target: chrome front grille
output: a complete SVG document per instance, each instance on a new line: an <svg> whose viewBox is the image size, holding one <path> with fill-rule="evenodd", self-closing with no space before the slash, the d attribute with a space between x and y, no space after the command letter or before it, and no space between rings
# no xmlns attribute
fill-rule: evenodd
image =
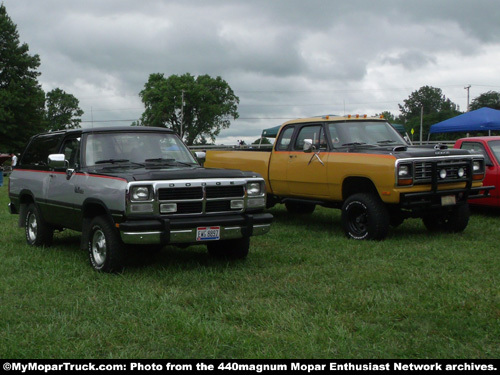
<svg viewBox="0 0 500 375"><path fill-rule="evenodd" d="M231 208L231 201L235 200L244 202L245 198L245 189L244 185L219 185L207 186L206 184L201 186L177 187L163 187L158 189L157 195L160 206L163 204L176 204L176 211L167 214L172 215L209 214L215 213L234 212L238 213L244 210L244 204L240 205L235 205L235 208Z"/></svg>
<svg viewBox="0 0 500 375"><path fill-rule="evenodd" d="M433 179L433 173L436 182L455 182L466 181L470 173L470 160L466 159L460 159L456 160L451 160L445 161L441 160L435 161L418 161L414 162L414 183L417 184L431 183ZM444 179L441 175L445 175Z"/></svg>

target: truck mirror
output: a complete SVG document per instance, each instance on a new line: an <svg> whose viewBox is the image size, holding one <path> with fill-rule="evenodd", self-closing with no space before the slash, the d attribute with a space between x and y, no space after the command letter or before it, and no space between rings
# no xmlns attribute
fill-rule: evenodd
<svg viewBox="0 0 500 375"><path fill-rule="evenodd" d="M64 154L50 154L48 157L48 166L51 168L64 168L66 167L66 163L65 156Z"/></svg>
<svg viewBox="0 0 500 375"><path fill-rule="evenodd" d="M206 152L200 151L199 151L195 152L195 154L196 158L200 161L204 161L206 158Z"/></svg>
<svg viewBox="0 0 500 375"><path fill-rule="evenodd" d="M307 153L311 152L313 147L312 144L312 139L304 139L303 151Z"/></svg>

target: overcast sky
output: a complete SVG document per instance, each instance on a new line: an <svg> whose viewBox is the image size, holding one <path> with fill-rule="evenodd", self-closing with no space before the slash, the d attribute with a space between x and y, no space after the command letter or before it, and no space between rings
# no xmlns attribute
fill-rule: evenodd
<svg viewBox="0 0 500 375"><path fill-rule="evenodd" d="M386 110L399 115L398 106L414 91L425 85L441 88L444 94L465 111L467 104L466 86L470 85L470 100L489 90L500 91L500 4L498 0L324 0L141 0L1 0L18 29L21 42L29 45L30 53L41 56L40 82L46 92L58 87L78 98L84 112L82 126L127 125L140 118L144 108L138 95L151 73L162 73L166 76L184 74L220 76L226 80L240 99L239 118L217 138L216 143L232 144L238 139L253 141L260 136L262 129L278 125L289 119L326 114L376 114Z"/></svg>

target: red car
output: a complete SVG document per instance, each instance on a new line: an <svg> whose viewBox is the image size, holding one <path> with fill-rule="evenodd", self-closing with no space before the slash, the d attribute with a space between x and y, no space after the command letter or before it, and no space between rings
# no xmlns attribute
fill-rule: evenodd
<svg viewBox="0 0 500 375"><path fill-rule="evenodd" d="M490 197L486 198L473 200L469 201L470 204L493 206L500 207L500 136L489 136L485 137L477 137L461 138L455 143L454 148L466 149L481 152L485 157L486 176L483 182L483 186L495 186L495 189L489 191Z"/></svg>

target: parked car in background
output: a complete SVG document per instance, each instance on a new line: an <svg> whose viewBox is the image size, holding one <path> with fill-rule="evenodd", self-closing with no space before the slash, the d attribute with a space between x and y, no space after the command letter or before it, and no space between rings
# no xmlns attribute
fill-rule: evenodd
<svg viewBox="0 0 500 375"><path fill-rule="evenodd" d="M493 206L500 207L500 136L487 136L483 137L478 137L460 138L455 144L453 148L470 150L479 152L485 156L485 178L483 184L487 186L495 186L495 188L488 193L490 193L488 198L470 200L470 204L485 206Z"/></svg>

